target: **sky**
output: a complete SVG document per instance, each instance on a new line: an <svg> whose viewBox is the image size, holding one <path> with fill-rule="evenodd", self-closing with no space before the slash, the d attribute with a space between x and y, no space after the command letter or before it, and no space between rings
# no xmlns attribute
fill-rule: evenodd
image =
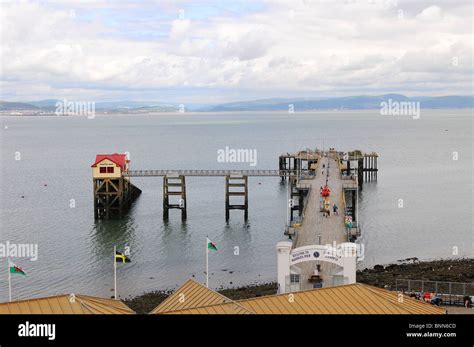
<svg viewBox="0 0 474 347"><path fill-rule="evenodd" d="M473 70L473 3L469 0L424 1L410 0L351 0L201 1L10 1L0 0L1 55L0 100L15 101L29 101L53 98L81 101L107 101L128 100L179 103L217 103L278 97L317 97L393 93L409 95L471 95Z"/></svg>

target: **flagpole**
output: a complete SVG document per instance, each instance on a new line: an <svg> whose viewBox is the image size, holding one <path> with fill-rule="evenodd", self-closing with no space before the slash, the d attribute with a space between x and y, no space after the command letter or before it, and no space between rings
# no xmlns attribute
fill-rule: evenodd
<svg viewBox="0 0 474 347"><path fill-rule="evenodd" d="M13 301L12 300L11 282L11 280L10 265L10 261L8 257L7 259L8 275L9 292L9 302Z"/></svg>
<svg viewBox="0 0 474 347"><path fill-rule="evenodd" d="M209 250L208 246L209 240L207 236L206 237L206 286L208 289L209 285L209 277L208 262L208 258Z"/></svg>
<svg viewBox="0 0 474 347"><path fill-rule="evenodd" d="M114 299L117 300L117 273L116 256L116 247L114 244L114 253L113 257L114 263Z"/></svg>

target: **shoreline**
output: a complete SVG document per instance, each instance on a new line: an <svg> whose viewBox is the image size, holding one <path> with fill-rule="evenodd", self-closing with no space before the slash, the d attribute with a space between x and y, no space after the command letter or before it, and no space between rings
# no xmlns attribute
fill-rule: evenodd
<svg viewBox="0 0 474 347"><path fill-rule="evenodd" d="M384 265L376 265L373 267L357 271L357 282L390 290L395 290L396 279L426 280L435 281L462 282L474 283L474 258L448 259L444 259L429 261L420 261L416 258L411 258ZM221 288L216 291L233 300L238 300L277 294L277 283L276 282L265 282L237 287ZM136 296L123 299L126 305L139 314L144 314L148 313L166 299L176 289L168 289L149 292Z"/></svg>

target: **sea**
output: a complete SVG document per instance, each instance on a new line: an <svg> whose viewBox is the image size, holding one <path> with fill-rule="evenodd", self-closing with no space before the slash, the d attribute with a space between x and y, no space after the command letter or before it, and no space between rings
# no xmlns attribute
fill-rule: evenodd
<svg viewBox="0 0 474 347"><path fill-rule="evenodd" d="M364 253L358 265L359 269L415 257L421 260L473 257L473 115L470 109L423 110L419 117L382 115L377 110L298 112L161 113L157 114L96 114L95 118L83 116L2 116L0 132L0 243L37 245L37 259L13 256L12 261L23 268L27 276L12 275L12 294L15 299L74 293L108 297L113 296L114 271L113 248L130 250L131 263L117 264L118 293L122 299L155 290L173 289L191 277L204 283L206 258L206 235L216 244L218 251L209 253L209 283L212 288L233 287L276 280L276 243L286 238L283 234L287 216L287 186L277 177L249 177L249 219L245 223L242 211L232 211L229 223L225 219L224 177L186 177L188 219L182 223L179 210L171 210L168 222L162 221L162 177L131 178L142 193L122 220L94 220L93 205L92 165L98 153L129 152L131 169L278 169L278 155L308 148L373 151L378 152L378 181L366 183L359 195L359 216L362 234L357 242L363 245ZM218 159L218 152L227 149L250 150L257 155L254 162L226 162ZM0 302L8 300L8 261L0 257Z"/></svg>

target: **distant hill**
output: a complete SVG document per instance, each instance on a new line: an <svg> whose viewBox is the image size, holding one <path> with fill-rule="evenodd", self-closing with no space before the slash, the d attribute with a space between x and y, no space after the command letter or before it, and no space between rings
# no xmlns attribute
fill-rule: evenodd
<svg viewBox="0 0 474 347"><path fill-rule="evenodd" d="M2 111L15 110L35 110L40 108L28 103L14 102L0 101L0 110Z"/></svg>
<svg viewBox="0 0 474 347"><path fill-rule="evenodd" d="M292 104L296 110L321 110L344 109L354 110L363 109L379 109L381 102L387 102L390 100L398 102L410 101L411 102L420 102L420 108L474 108L474 96L453 96L431 97L409 97L398 94L386 94L378 96L357 96L305 99L298 98L292 99L270 99L247 101L227 103L214 106L202 110L214 112L227 111L279 111L288 110L289 105Z"/></svg>
<svg viewBox="0 0 474 347"><path fill-rule="evenodd" d="M200 104L184 104L186 111L209 112L236 111L287 111L290 104L298 111L323 110L339 110L343 109L352 110L380 109L382 102L420 102L420 108L424 109L463 108L474 108L474 96L410 97L399 94L383 94L385 95L373 96L323 97L305 98L278 98L233 102L214 105ZM177 112L180 108L180 104L156 102L129 101L97 102L95 108L97 112L118 113L143 113L166 112ZM36 110L40 112L54 112L56 108L56 103L64 100L52 99L27 102L14 102L0 101L0 111L7 111Z"/></svg>
<svg viewBox="0 0 474 347"><path fill-rule="evenodd" d="M111 113L141 113L164 112L175 112L179 111L179 108L175 106L171 105L155 105L151 106L143 106L135 108L119 107L110 109L102 108L98 110L106 110Z"/></svg>
<svg viewBox="0 0 474 347"><path fill-rule="evenodd" d="M27 103L35 106L41 108L55 108L56 103L61 101L62 100L54 99L45 99L47 100L33 101L28 101Z"/></svg>

